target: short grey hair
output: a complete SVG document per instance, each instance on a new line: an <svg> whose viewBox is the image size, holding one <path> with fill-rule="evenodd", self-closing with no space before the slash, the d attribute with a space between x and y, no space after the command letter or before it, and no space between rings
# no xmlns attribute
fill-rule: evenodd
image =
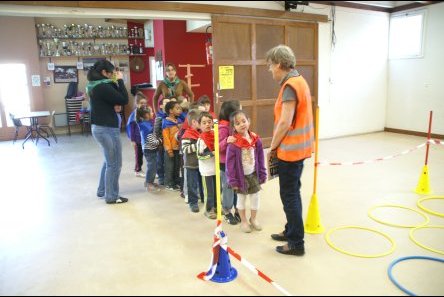
<svg viewBox="0 0 444 297"><path fill-rule="evenodd" d="M267 62L271 62L274 64L280 64L280 67L284 70L290 70L295 68L296 64L296 59L293 51L290 47L281 44L269 50L266 54L266 60Z"/></svg>

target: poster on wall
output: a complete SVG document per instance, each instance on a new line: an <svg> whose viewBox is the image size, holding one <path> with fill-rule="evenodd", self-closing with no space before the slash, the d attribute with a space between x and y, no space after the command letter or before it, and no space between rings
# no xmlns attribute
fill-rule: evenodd
<svg viewBox="0 0 444 297"><path fill-rule="evenodd" d="M234 89L234 66L219 66L219 78L220 88L221 90L226 89Z"/></svg>
<svg viewBox="0 0 444 297"><path fill-rule="evenodd" d="M118 66L120 70L120 71L125 72L129 71L128 70L128 66L129 67L128 61L119 61Z"/></svg>
<svg viewBox="0 0 444 297"><path fill-rule="evenodd" d="M91 68L96 62L100 60L104 60L106 58L83 58L83 70L85 71L89 71Z"/></svg>
<svg viewBox="0 0 444 297"><path fill-rule="evenodd" d="M54 75L54 83L61 83L78 82L78 73L77 66L55 66Z"/></svg>
<svg viewBox="0 0 444 297"><path fill-rule="evenodd" d="M35 87L41 86L40 77L40 75L32 75L31 78L32 86Z"/></svg>

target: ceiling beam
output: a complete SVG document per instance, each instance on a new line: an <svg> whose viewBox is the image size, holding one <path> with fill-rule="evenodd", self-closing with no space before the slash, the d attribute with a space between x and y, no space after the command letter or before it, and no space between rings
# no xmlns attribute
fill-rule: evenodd
<svg viewBox="0 0 444 297"><path fill-rule="evenodd" d="M257 17L297 20L316 22L328 22L328 15L315 14L265 9L215 5L189 3L154 1L0 1L0 4L25 5L30 6L70 7L77 8L94 8L117 9L147 10L158 11L165 11L203 13Z"/></svg>
<svg viewBox="0 0 444 297"><path fill-rule="evenodd" d="M328 5L334 6L351 8L367 10L383 12L385 12L389 13L391 8L369 5L344 1L309 1L309 3L314 3Z"/></svg>
<svg viewBox="0 0 444 297"><path fill-rule="evenodd" d="M391 9L391 13L393 13L411 9L417 8L429 5L439 3L444 1L416 1L418 2L407 4L402 6L398 6Z"/></svg>
<svg viewBox="0 0 444 297"><path fill-rule="evenodd" d="M412 9L421 7L442 2L444 1L417 1L417 2L404 5L391 8L371 5L356 3L345 1L309 1L309 3L314 3L341 7L345 7L359 9L392 13Z"/></svg>

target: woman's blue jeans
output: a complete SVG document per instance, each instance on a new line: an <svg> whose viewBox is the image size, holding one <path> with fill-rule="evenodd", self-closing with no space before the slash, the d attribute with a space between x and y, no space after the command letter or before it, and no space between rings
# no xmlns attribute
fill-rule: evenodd
<svg viewBox="0 0 444 297"><path fill-rule="evenodd" d="M292 162L287 162L279 159L278 165L279 175L280 195L287 221L285 227L284 234L288 239L289 248L304 248L304 226L302 216L302 204L300 192L301 184L301 177L303 169L303 160Z"/></svg>
<svg viewBox="0 0 444 297"><path fill-rule="evenodd" d="M105 198L106 202L111 202L117 200L119 197L119 180L122 164L122 148L120 136L120 129L96 125L92 124L92 134L95 139L100 145L102 147L105 160L101 171L98 189L97 190L97 196Z"/></svg>

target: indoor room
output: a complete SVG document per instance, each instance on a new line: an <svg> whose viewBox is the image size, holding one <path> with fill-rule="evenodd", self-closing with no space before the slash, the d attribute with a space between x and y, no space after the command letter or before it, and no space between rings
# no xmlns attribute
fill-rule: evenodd
<svg viewBox="0 0 444 297"><path fill-rule="evenodd" d="M440 85L444 67L443 47L444 5L441 1L161 1L92 2L88 1L37 2L0 1L0 203L0 295L421 295L443 295L444 261L444 95ZM195 184L189 183L189 164L182 158L183 134L173 135L181 149L174 149L187 170L180 170L162 159L171 157L164 138L155 150L157 166L153 176L142 133L142 151L130 135L135 125L141 129L138 111L149 110L149 129L154 135L159 112L170 106L186 109L196 101L209 102L210 134L217 146L209 146L198 117L194 120L200 127L196 148L200 175ZM310 126L310 146L297 180L284 169L283 144L292 139L287 132L276 142L281 110L286 82L292 78L269 52L280 44L294 51L296 76L304 79L304 93L293 87L297 99L288 121L296 135L303 124ZM258 173L257 196L243 194L230 176L233 149L237 140L218 142L225 121L224 108L228 102L237 101L247 122L248 145L242 147L241 164L253 156L253 171L267 173L263 181ZM119 92L119 109L112 109L116 145L103 146L96 127L100 126L91 88L109 87ZM287 228L294 218L282 198L291 190L299 185L303 224L301 254L294 250L294 242ZM114 148L122 165L116 172L117 197L110 200L108 185L102 194L100 180L112 180L105 168ZM199 155L199 142L209 149L215 184L210 186L203 165L208 157ZM98 84L93 84L90 74L99 65L112 65L112 71L103 70ZM226 188L238 192L227 217L224 195ZM237 115L226 128L233 140L240 130ZM160 175L160 165L181 181L172 185ZM214 203L209 209L208 187L214 187ZM182 93L171 87L172 82L185 85ZM158 124L165 130L169 123L170 115ZM193 119L185 118L189 129L194 129ZM199 199L195 204L190 198L196 192ZM307 122L300 122L301 112L307 116ZM140 97L147 103L138 106Z"/></svg>

